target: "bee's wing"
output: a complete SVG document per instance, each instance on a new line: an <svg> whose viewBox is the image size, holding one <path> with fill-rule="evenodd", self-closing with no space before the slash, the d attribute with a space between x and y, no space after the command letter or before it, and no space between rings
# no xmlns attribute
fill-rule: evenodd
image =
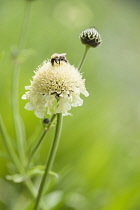
<svg viewBox="0 0 140 210"><path fill-rule="evenodd" d="M59 54L59 56L66 56L66 53L61 53L63 54Z"/></svg>

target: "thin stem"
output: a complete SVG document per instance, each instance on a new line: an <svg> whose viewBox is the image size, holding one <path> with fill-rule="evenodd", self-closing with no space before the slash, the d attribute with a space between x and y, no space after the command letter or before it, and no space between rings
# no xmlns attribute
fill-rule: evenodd
<svg viewBox="0 0 140 210"><path fill-rule="evenodd" d="M49 124L48 125L47 129L46 127L42 134L39 140L33 149L30 155L27 167L28 168L30 164L32 159L39 147L43 141L46 135L50 129L53 123L56 116L56 114L54 114L51 119Z"/></svg>
<svg viewBox="0 0 140 210"><path fill-rule="evenodd" d="M18 45L19 49L23 49L25 44L27 31L29 23L30 14L31 10L31 1L26 1L24 15L22 27L19 38L18 43Z"/></svg>
<svg viewBox="0 0 140 210"><path fill-rule="evenodd" d="M80 63L78 67L78 70L80 70L84 62L88 51L90 47L91 46L86 45L85 48L85 50L82 58Z"/></svg>
<svg viewBox="0 0 140 210"><path fill-rule="evenodd" d="M38 193L34 208L34 210L38 210L40 201L42 196L45 185L45 183L46 183L48 179L49 171L51 170L54 160L58 146L59 141L61 132L62 124L62 120L63 118L61 113L60 113L58 114L57 115L57 123L54 137L50 151L46 165L46 168L43 176L41 182Z"/></svg>
<svg viewBox="0 0 140 210"><path fill-rule="evenodd" d="M20 172L24 171L22 169L22 165L21 165L17 156L15 152L11 143L11 141L10 137L9 137L5 126L1 116L0 117L0 130L2 137L2 138L4 141L5 146L9 155L9 156L11 159L13 163L17 168Z"/></svg>
<svg viewBox="0 0 140 210"><path fill-rule="evenodd" d="M28 180L25 180L24 184L25 184L29 191L32 197L35 198L37 193L37 191L32 182L30 179L26 179Z"/></svg>
<svg viewBox="0 0 140 210"><path fill-rule="evenodd" d="M37 190L34 185L30 179L26 179L28 180L25 180L24 185L27 187L29 192L33 199L35 199L35 198L37 194ZM43 202L40 203L41 210L45 210L44 207Z"/></svg>
<svg viewBox="0 0 140 210"><path fill-rule="evenodd" d="M23 163L24 166L25 164L26 159L25 152L25 130L22 119L20 115L19 109L18 94L19 81L20 65L18 61L18 54L17 56L14 61L15 61L15 64L13 74L12 91L12 107L14 124L16 133L18 150L21 163ZM29 18L30 14L31 2L26 2L24 15L23 24L19 40L18 44L18 48L20 49L24 47L26 36L28 26Z"/></svg>

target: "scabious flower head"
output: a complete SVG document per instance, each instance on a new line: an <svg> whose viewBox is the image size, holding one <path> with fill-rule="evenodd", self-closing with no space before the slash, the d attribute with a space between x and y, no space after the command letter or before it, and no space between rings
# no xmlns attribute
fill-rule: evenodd
<svg viewBox="0 0 140 210"><path fill-rule="evenodd" d="M80 97L81 92L83 95L87 96L89 95L85 87L85 79L82 78L82 76L77 69L73 66L69 64L66 59L63 58L65 54L57 54L57 59L56 61L52 55L53 61L52 63L52 59L44 62L43 63L35 72L35 74L32 81L30 86L25 87L25 89L29 91L22 96L22 99L28 99L29 102L25 105L25 109L30 110L34 110L35 115L39 118L44 118L46 114L52 114L61 113L64 115L69 115L68 111L73 107L80 106L83 104L83 100Z"/></svg>
<svg viewBox="0 0 140 210"><path fill-rule="evenodd" d="M89 47L94 47L94 48L98 46L100 43L101 45L102 40L101 42L101 37L97 30L97 28L96 30L93 26L93 28L90 28L85 30L81 32L80 37L82 43L91 46Z"/></svg>

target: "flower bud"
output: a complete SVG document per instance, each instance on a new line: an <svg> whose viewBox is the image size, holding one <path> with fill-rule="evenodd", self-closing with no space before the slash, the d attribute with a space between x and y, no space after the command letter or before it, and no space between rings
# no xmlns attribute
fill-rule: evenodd
<svg viewBox="0 0 140 210"><path fill-rule="evenodd" d="M88 45L95 48L96 47L101 43L101 37L97 30L93 27L94 28L90 28L85 30L81 32L80 37L82 43L86 45Z"/></svg>
<svg viewBox="0 0 140 210"><path fill-rule="evenodd" d="M49 124L50 120L48 118L44 118L43 120L43 124Z"/></svg>

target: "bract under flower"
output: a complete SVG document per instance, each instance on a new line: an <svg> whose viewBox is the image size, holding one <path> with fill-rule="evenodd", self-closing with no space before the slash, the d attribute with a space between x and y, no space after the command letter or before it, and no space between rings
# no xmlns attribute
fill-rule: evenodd
<svg viewBox="0 0 140 210"><path fill-rule="evenodd" d="M96 48L94 47L96 47L100 45L102 41L101 38L100 34L99 33L96 28L92 27L94 28L90 28L85 30L81 32L80 37L82 43L88 46Z"/></svg>

